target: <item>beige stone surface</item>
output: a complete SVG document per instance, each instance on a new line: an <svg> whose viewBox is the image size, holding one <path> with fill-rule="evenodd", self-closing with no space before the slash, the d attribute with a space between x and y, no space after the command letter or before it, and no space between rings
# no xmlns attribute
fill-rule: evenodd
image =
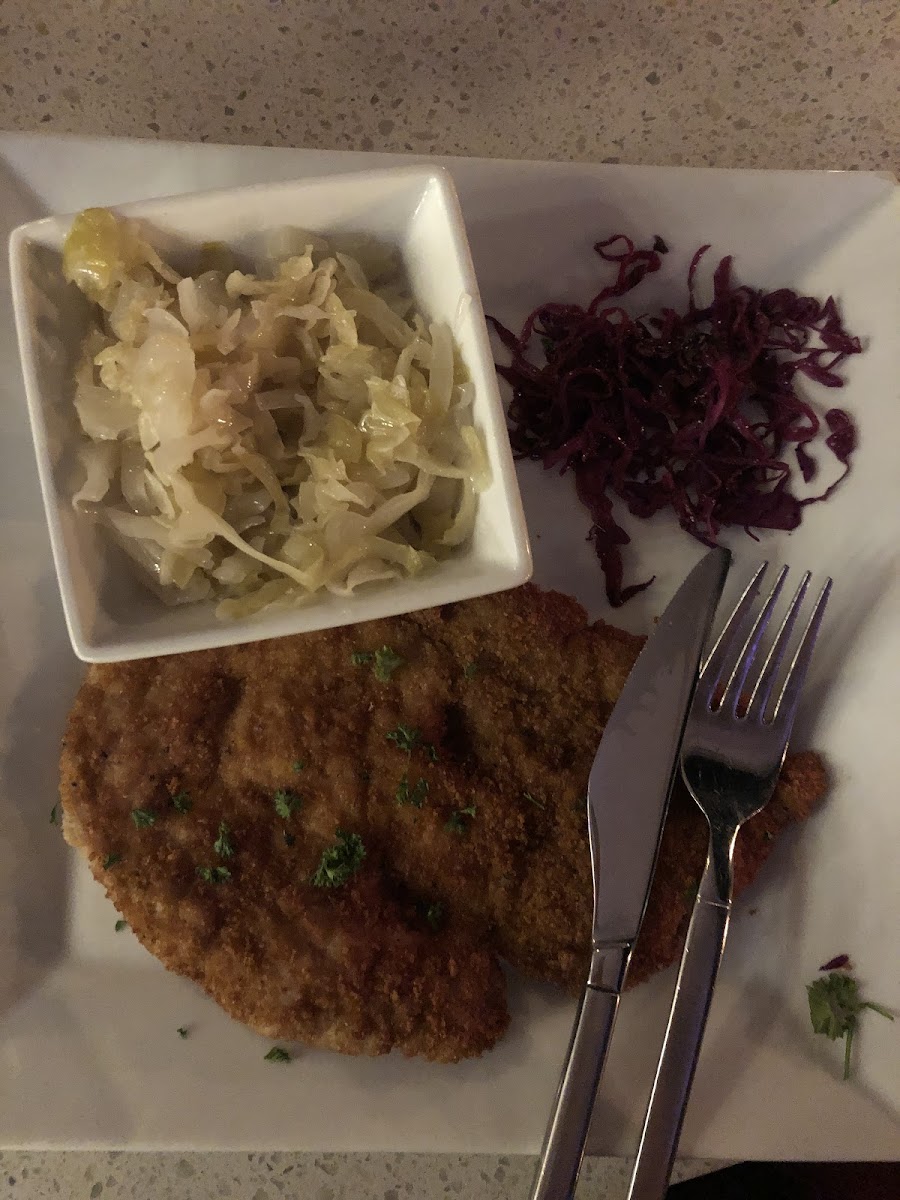
<svg viewBox="0 0 900 1200"><path fill-rule="evenodd" d="M501 0L141 0L1 1L2 104L0 124L13 128L316 147L729 166L894 168L900 158L900 11L894 0L760 0L752 4L713 0Z"/></svg>
<svg viewBox="0 0 900 1200"><path fill-rule="evenodd" d="M535 1161L524 1156L393 1154L188 1153L66 1152L6 1152L0 1152L0 1195L6 1200L165 1200L441 1200L527 1200ZM628 1167L624 1160L597 1159L586 1162L579 1184L577 1200L621 1200L627 1191ZM700 1174L718 1165L697 1160L675 1165L675 1182Z"/></svg>
<svg viewBox="0 0 900 1200"><path fill-rule="evenodd" d="M0 0L0 127L11 129L329 148L740 167L898 169L900 161L900 11L895 0L761 0L753 4L692 1L491 0L389 0L111 0ZM490 1156L411 1155L6 1153L0 1154L0 1196L23 1200L62 1196L75 1200L233 1197L260 1200L288 1196L319 1200L463 1197L474 1200L527 1196L533 1160ZM598 1160L587 1165L579 1199L624 1197L627 1173L622 1161ZM680 1164L682 1175L707 1169L708 1163Z"/></svg>

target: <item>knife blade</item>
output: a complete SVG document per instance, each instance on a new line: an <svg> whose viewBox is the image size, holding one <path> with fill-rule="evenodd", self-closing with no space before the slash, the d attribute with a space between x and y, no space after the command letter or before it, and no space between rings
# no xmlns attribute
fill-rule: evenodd
<svg viewBox="0 0 900 1200"><path fill-rule="evenodd" d="M594 893L591 963L532 1191L532 1200L569 1200L577 1182L596 1093L632 951L645 911L682 735L698 672L700 660L730 565L730 553L724 549L714 549L697 564L676 593L638 657L606 725L589 777L587 801Z"/></svg>
<svg viewBox="0 0 900 1200"><path fill-rule="evenodd" d="M710 551L693 569L670 602L637 659L607 723L588 780L588 813L594 892L593 942L635 940L643 918L671 785L677 766L677 756L702 656L730 563L730 553L723 548Z"/></svg>

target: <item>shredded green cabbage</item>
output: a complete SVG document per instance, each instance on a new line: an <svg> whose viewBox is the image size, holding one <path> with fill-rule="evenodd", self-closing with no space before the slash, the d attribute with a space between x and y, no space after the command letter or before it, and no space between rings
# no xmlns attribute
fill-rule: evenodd
<svg viewBox="0 0 900 1200"><path fill-rule="evenodd" d="M76 372L75 407L85 439L79 449L84 478L72 502L97 516L159 594L172 603L214 598L219 616L238 619L270 606L298 605L323 588L343 596L364 585L416 574L433 566L471 537L479 493L491 482L487 454L472 421L472 396L446 325L427 325L397 285L396 257L363 240L333 248L322 237L299 230L278 230L256 274L245 272L227 247L212 242L201 249L196 274L182 277L155 252L140 225L101 208L77 216L64 246L63 273L95 304L95 317Z"/></svg>

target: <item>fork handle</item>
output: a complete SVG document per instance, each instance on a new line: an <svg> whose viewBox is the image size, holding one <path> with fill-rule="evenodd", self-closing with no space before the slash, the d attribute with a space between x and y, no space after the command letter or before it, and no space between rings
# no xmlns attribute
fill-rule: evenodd
<svg viewBox="0 0 900 1200"><path fill-rule="evenodd" d="M711 852L696 897L687 934L665 1037L650 1098L628 1192L628 1200L663 1200L666 1194L702 1041L716 978L724 947L731 909L730 888L723 898Z"/></svg>

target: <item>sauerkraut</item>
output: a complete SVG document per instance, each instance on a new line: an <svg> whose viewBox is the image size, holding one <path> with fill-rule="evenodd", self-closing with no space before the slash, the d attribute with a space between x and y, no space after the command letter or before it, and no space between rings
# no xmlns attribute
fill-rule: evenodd
<svg viewBox="0 0 900 1200"><path fill-rule="evenodd" d="M362 237L333 243L299 230L280 230L251 269L222 244L203 246L193 274L182 276L154 250L139 225L103 209L88 209L76 218L64 246L63 272L93 304L94 316L76 373L74 402L84 439L78 449L84 477L72 500L76 508L92 513L131 557L158 594L171 603L213 600L221 617L243 617L271 605L295 605L323 589L346 596L361 586L423 573L464 543L473 530L478 494L490 480L484 445L472 422L472 394L447 325L425 322L401 287L396 255Z"/></svg>

